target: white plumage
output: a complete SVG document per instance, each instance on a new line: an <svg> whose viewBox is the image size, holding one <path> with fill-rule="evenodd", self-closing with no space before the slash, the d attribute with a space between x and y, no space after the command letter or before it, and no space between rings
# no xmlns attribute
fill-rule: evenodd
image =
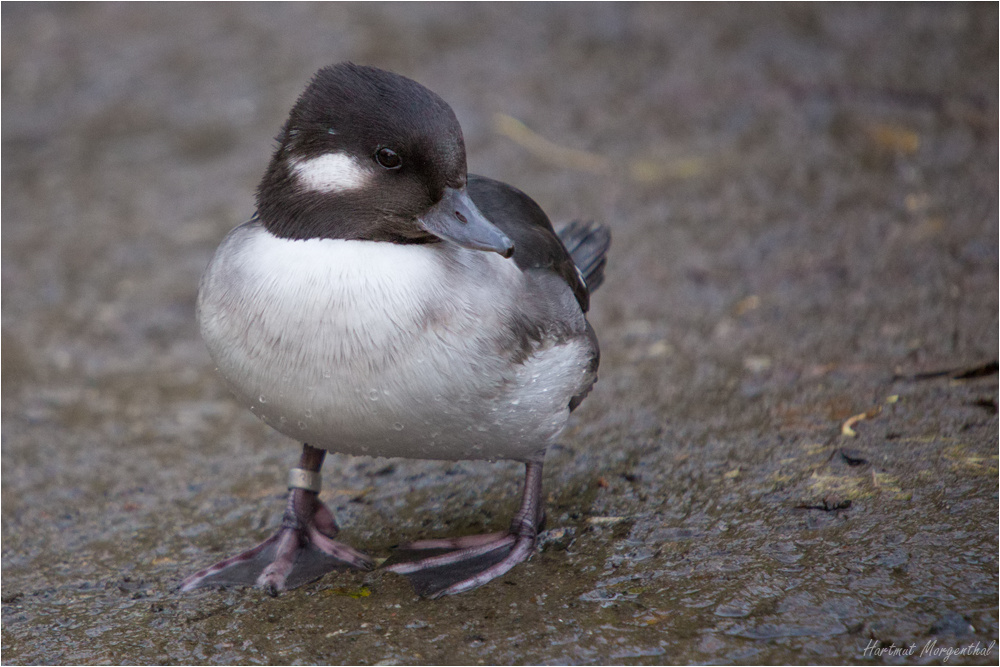
<svg viewBox="0 0 1000 667"><path fill-rule="evenodd" d="M290 240L275 237L253 221L235 229L220 246L203 279L198 302L202 333L221 374L238 397L267 423L288 436L331 451L375 456L446 459L537 459L565 425L570 399L592 383L591 351L583 336L586 324L568 285L546 272L522 272L512 260L443 243L409 244L331 239ZM526 357L513 364L510 350L517 335L508 314L523 308L530 291L538 307L563 319L564 334L533 343Z"/></svg>
<svg viewBox="0 0 1000 667"><path fill-rule="evenodd" d="M330 193L361 189L367 185L371 176L370 170L363 167L355 157L341 152L333 152L320 155L316 157L292 161L292 171L305 189L317 192Z"/></svg>

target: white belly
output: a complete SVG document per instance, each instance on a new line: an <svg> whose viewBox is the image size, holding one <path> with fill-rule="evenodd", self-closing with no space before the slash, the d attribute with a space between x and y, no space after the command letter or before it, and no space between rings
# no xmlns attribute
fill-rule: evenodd
<svg viewBox="0 0 1000 667"><path fill-rule="evenodd" d="M567 336L534 345L522 363L512 363L510 313L524 297L525 277L512 261L491 253L469 251L445 244L415 245L324 239L293 241L274 238L255 223L236 228L223 243L203 278L198 304L201 329L213 359L232 390L255 414L284 434L317 447L350 454L443 459L528 459L537 457L566 424L569 399L591 383L591 350L585 337ZM439 261L446 252L452 261Z"/></svg>

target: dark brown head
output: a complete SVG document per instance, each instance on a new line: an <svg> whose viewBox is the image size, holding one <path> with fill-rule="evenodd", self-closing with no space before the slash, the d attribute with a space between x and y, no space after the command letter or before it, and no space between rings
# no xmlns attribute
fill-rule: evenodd
<svg viewBox="0 0 1000 667"><path fill-rule="evenodd" d="M439 96L409 78L374 68L345 63L321 69L295 104L279 136L278 146L257 192L258 215L269 231L280 237L297 239L320 238L358 239L407 243L420 243L447 240L469 248L495 251L508 257L512 251L511 241L483 217L465 192L467 177L465 149L461 129L452 110Z"/></svg>

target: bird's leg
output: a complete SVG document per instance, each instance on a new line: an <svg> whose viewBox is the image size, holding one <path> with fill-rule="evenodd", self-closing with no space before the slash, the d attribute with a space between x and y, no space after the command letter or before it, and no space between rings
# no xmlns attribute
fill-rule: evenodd
<svg viewBox="0 0 1000 667"><path fill-rule="evenodd" d="M434 598L464 592L478 587L506 573L517 564L527 559L534 550L537 535L544 518L542 503L542 461L526 463L525 484L520 508L513 518L509 531L447 539L422 540L402 546L399 551L400 556L408 560L389 565L386 569L406 576L419 594Z"/></svg>
<svg viewBox="0 0 1000 667"><path fill-rule="evenodd" d="M326 451L304 444L299 466L290 471L288 500L281 527L265 541L246 551L217 563L185 579L181 586L181 591L189 591L202 586L221 585L257 585L274 594L309 582L334 569L342 568L371 569L374 564L369 557L334 539L339 531L331 512L318 498L321 481L319 473Z"/></svg>

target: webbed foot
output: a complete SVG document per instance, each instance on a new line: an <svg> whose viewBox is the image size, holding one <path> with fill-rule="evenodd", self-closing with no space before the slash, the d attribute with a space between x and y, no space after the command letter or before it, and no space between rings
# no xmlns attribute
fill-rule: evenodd
<svg viewBox="0 0 1000 667"><path fill-rule="evenodd" d="M235 585L258 586L273 594L308 583L333 570L349 568L367 570L372 569L374 563L368 556L334 539L339 531L331 511L318 499L319 485L318 474L325 452L305 445L300 467L292 471L288 502L281 526L274 534L253 548L219 562L186 578L179 587L181 591L186 592L200 587L218 585Z"/></svg>
<svg viewBox="0 0 1000 667"><path fill-rule="evenodd" d="M404 545L397 550L385 569L406 576L418 595L434 598L465 592L479 587L503 575L519 563L528 559L533 552L542 519L541 496L542 463L526 463L526 478L522 503L508 531L502 532L445 539L424 540Z"/></svg>

